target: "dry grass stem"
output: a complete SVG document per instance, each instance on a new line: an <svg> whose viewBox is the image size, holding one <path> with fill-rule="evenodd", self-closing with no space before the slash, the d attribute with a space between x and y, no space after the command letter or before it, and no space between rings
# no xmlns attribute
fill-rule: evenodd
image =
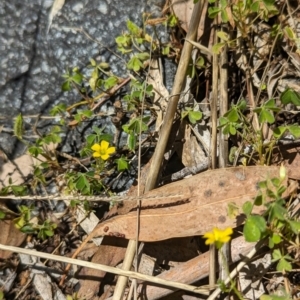
<svg viewBox="0 0 300 300"><path fill-rule="evenodd" d="M196 293L204 295L208 295L208 289L204 288L199 288L195 286L179 283L161 279L156 277L142 274L137 272L127 271L113 267L108 266L85 261L81 260L73 259L56 255L45 253L13 246L8 246L0 244L0 249L17 253L34 256L42 258L76 265L95 269L118 275L122 275L128 277L130 277L149 282L166 286Z"/></svg>

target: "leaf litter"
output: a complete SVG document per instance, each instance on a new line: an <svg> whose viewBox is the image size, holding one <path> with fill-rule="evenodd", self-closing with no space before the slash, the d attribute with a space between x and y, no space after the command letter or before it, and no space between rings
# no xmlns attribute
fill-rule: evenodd
<svg viewBox="0 0 300 300"><path fill-rule="evenodd" d="M243 218L240 212L236 213L233 218L229 218L227 209L229 202L240 209L243 203L256 195L258 182L278 175L280 168L276 166L266 167L252 166L254 167L237 167L208 171L177 182L165 185L148 193L141 197L142 201L139 219L140 223L139 240L146 243L150 249L156 244L163 249L174 247L179 251L191 253L190 257L176 257L170 271L170 252L161 257L151 252L153 261L151 266L153 274L186 283L192 283L205 277L208 273L208 258L206 252L198 256L201 252L198 246L194 244L193 237L201 235L216 225L223 227L236 227L242 224ZM90 250L85 249L80 255L86 251L86 258L98 263L114 266L121 262L125 252L126 240L136 238L137 208L135 200L127 200L125 196L122 204L114 207L101 221L97 226L88 224L85 231L89 234L88 239L105 235L103 242L100 247L88 245ZM294 76L298 74L299 64L299 59L287 42L282 48L291 56L291 61L287 64L282 64L278 67L270 68L267 90L269 98L275 94L275 85L278 90L283 90L287 84L293 84L292 80L288 82L284 81L287 73ZM184 166L191 168L205 157L205 151L200 147L190 129L185 126L184 133L185 145L179 154ZM83 268L80 275L101 278L96 280L81 279L81 285L78 296L95 299L106 275L104 272L96 272L89 269ZM3 230L0 239L0 244L17 245L22 244L26 236L13 228L12 222L5 222L1 221ZM295 147L282 154L287 166L290 178L300 180L299 153ZM156 70L152 75L152 83L159 92L155 94L155 109L165 108L167 104L168 93L162 83L161 73ZM183 28L187 30L191 12L192 2L180 3L173 1L173 6L175 13L180 20ZM155 299L171 294L171 290L144 284L139 287L139 292L147 295L147 299ZM259 57L270 55L269 36L258 36L257 42L260 46ZM256 72L263 63L264 59L256 58L253 71L254 85L261 87L261 73ZM53 7L49 16L49 29L53 19L63 6L65 1L54 1ZM233 239L233 245L239 249L244 248L239 252L246 254L251 247L238 239ZM236 50L241 59L236 61L238 67L246 73L245 58L241 48ZM42 276L45 282L39 281L36 285L37 291L42 284L48 291L54 286L49 284L52 279L43 274ZM111 296L113 290L114 280L109 280L101 299L105 299ZM156 128L158 130L163 119L163 112L159 111ZM231 250L236 262L240 258L238 250ZM5 259L9 258L9 253L1 251L1 257ZM291 64L297 69L291 72L286 70ZM199 26L198 36L202 35L204 29ZM229 19L231 26L235 26L232 15ZM157 68L157 61L153 60L153 68ZM207 270L200 270L206 264ZM24 168L26 172L25 176L31 172ZM298 187L294 185L291 193ZM286 21L291 22L290 15ZM260 208L255 213L261 213ZM171 243L177 240L177 245ZM83 219L88 222L89 217ZM189 242L194 245L188 247ZM255 283L250 280L250 285Z"/></svg>

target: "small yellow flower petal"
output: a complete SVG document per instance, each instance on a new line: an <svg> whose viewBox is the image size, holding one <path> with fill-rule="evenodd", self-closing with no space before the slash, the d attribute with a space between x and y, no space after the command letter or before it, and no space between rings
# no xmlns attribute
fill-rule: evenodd
<svg viewBox="0 0 300 300"><path fill-rule="evenodd" d="M100 151L101 148L99 144L95 144L90 148L94 151L98 151L96 152Z"/></svg>
<svg viewBox="0 0 300 300"><path fill-rule="evenodd" d="M217 247L218 248L219 248L225 243L230 242L228 241L232 238L230 236L233 232L232 228L229 227L224 230L219 229L217 228L213 228L212 232L209 232L205 233L203 237L206 239L205 244L209 245L214 243Z"/></svg>
<svg viewBox="0 0 300 300"><path fill-rule="evenodd" d="M116 152L115 148L116 149L115 147L111 147L107 149L107 154L112 154Z"/></svg>
<svg viewBox="0 0 300 300"><path fill-rule="evenodd" d="M103 140L102 139L101 143L100 147L101 145L101 151L103 151L103 152L107 150L109 146L109 143L107 141Z"/></svg>
<svg viewBox="0 0 300 300"><path fill-rule="evenodd" d="M97 158L101 156L99 152L94 152L93 155L93 157Z"/></svg>
<svg viewBox="0 0 300 300"><path fill-rule="evenodd" d="M233 234L233 231L231 227L227 227L227 228L223 230L223 235L227 235L228 236Z"/></svg>
<svg viewBox="0 0 300 300"><path fill-rule="evenodd" d="M204 237L205 238L206 238L205 244L208 245L213 244L215 242L214 235L214 234L209 232L205 234Z"/></svg>
<svg viewBox="0 0 300 300"><path fill-rule="evenodd" d="M103 160L107 160L109 157L109 155L107 154L103 155L101 155L101 157Z"/></svg>

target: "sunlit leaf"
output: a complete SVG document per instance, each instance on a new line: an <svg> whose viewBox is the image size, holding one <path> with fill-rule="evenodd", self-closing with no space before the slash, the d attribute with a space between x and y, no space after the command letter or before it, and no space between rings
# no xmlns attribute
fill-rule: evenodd
<svg viewBox="0 0 300 300"><path fill-rule="evenodd" d="M287 104L292 103L297 106L300 106L300 95L296 92L293 90L289 88L288 88L281 94L280 98L282 103L286 105Z"/></svg>
<svg viewBox="0 0 300 300"><path fill-rule="evenodd" d="M150 54L147 52L142 52L144 53L140 53L136 54L136 57L142 61L144 61L150 58Z"/></svg>
<svg viewBox="0 0 300 300"><path fill-rule="evenodd" d="M286 126L280 126L276 128L275 127L273 131L274 137L276 137L278 139L282 137L282 136L286 131L289 128Z"/></svg>
<svg viewBox="0 0 300 300"><path fill-rule="evenodd" d="M227 23L229 20L229 18L226 10L224 9L222 10L221 11L221 16L222 22Z"/></svg>
<svg viewBox="0 0 300 300"><path fill-rule="evenodd" d="M237 110L235 108L231 108L227 113L225 113L224 117L229 118L227 119L231 122L237 122L239 118L239 116Z"/></svg>
<svg viewBox="0 0 300 300"><path fill-rule="evenodd" d="M262 109L259 115L259 119L260 123L268 122L269 124L273 124L275 122L275 118L272 112L272 111L266 109Z"/></svg>
<svg viewBox="0 0 300 300"><path fill-rule="evenodd" d="M129 133L128 140L128 147L130 150L134 150L136 145L136 137L132 132L130 135Z"/></svg>
<svg viewBox="0 0 300 300"><path fill-rule="evenodd" d="M220 8L216 7L209 7L208 10L208 14L209 18L215 18L221 10Z"/></svg>
<svg viewBox="0 0 300 300"><path fill-rule="evenodd" d="M136 25L136 24L129 20L127 22L127 27L131 34L136 35L134 36L138 36L142 31L143 30Z"/></svg>
<svg viewBox="0 0 300 300"><path fill-rule="evenodd" d="M280 272L285 271L290 271L292 270L292 266L291 263L284 258L283 258L281 259L280 259L276 267L276 270Z"/></svg>
<svg viewBox="0 0 300 300"><path fill-rule="evenodd" d="M261 237L262 233L266 230L266 222L264 218L260 216L255 216L257 215L248 217L245 223L243 231L244 236L246 241L250 242L254 242L258 241Z"/></svg>
<svg viewBox="0 0 300 300"><path fill-rule="evenodd" d="M227 33L223 31L219 31L218 33L217 31L217 36L221 39L225 41L228 41L229 40L229 36L228 33Z"/></svg>
<svg viewBox="0 0 300 300"><path fill-rule="evenodd" d="M143 69L143 64L140 59L139 59L135 56L131 58L127 64L127 68L130 70L135 70L133 71L138 72L142 67Z"/></svg>
<svg viewBox="0 0 300 300"><path fill-rule="evenodd" d="M273 234L271 237L273 242L275 245L280 243L282 240L281 236L277 234Z"/></svg>
<svg viewBox="0 0 300 300"><path fill-rule="evenodd" d="M118 171L121 172L125 170L128 170L129 168L129 164L125 156L122 155L122 157L116 160L117 164Z"/></svg>
<svg viewBox="0 0 300 300"><path fill-rule="evenodd" d="M62 85L61 87L62 91L70 91L71 87L70 86L70 82L69 81L65 81Z"/></svg>
<svg viewBox="0 0 300 300"><path fill-rule="evenodd" d="M243 213L247 216L249 216L252 211L253 206L252 202L248 201L244 203L242 207L243 211Z"/></svg>
<svg viewBox="0 0 300 300"><path fill-rule="evenodd" d="M251 4L251 8L252 12L258 12L259 10L259 2L257 1Z"/></svg>
<svg viewBox="0 0 300 300"><path fill-rule="evenodd" d="M230 123L229 126L229 131L231 135L235 135L237 131L234 125Z"/></svg>
<svg viewBox="0 0 300 300"><path fill-rule="evenodd" d="M297 37L295 33L291 27L287 26L285 26L284 30L290 40L295 40Z"/></svg>
<svg viewBox="0 0 300 300"><path fill-rule="evenodd" d="M299 138L300 136L300 126L295 124L293 125L291 125L287 127L289 131L295 138Z"/></svg>
<svg viewBox="0 0 300 300"><path fill-rule="evenodd" d="M293 232L298 235L300 231L300 222L298 221L296 221L288 220L288 222Z"/></svg>
<svg viewBox="0 0 300 300"><path fill-rule="evenodd" d="M212 50L214 54L220 54L222 49L223 49L226 44L225 42L220 42L222 43L217 43L213 45Z"/></svg>
<svg viewBox="0 0 300 300"><path fill-rule="evenodd" d="M80 85L82 83L83 75L79 73L77 73L72 76L72 80L77 84Z"/></svg>
<svg viewBox="0 0 300 300"><path fill-rule="evenodd" d="M113 76L112 76L108 78L104 81L104 87L106 90L111 88L117 84L118 82L118 81L117 77Z"/></svg>
<svg viewBox="0 0 300 300"><path fill-rule="evenodd" d="M194 124L202 118L202 112L198 111L191 111L188 113L188 117L191 124Z"/></svg>

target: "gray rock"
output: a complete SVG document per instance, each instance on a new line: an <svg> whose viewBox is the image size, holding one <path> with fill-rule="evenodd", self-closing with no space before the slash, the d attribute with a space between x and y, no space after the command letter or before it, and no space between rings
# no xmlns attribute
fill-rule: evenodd
<svg viewBox="0 0 300 300"><path fill-rule="evenodd" d="M115 50L115 37L126 29L126 21L129 19L140 25L143 12L154 12L158 15L164 1L160 0L127 1L95 0L78 0L66 1L63 7L53 20L52 27L47 35L48 17L52 5L52 1L33 0L29 1L11 0L2 0L0 4L0 59L1 63L0 82L0 124L12 129L12 120L20 111L24 116L38 113L47 114L52 107L59 103L71 104L78 100L78 95L72 92L66 93L61 92L62 74L68 69L76 66L81 69L88 64L90 58L105 61L111 64L113 72L120 76L124 75L124 62L110 52L106 47ZM11 158L19 154L24 148L17 147L17 140L9 135L0 132L0 148ZM34 118L26 120L34 124ZM88 38L83 31L93 38ZM103 123L108 121L103 119Z"/></svg>

